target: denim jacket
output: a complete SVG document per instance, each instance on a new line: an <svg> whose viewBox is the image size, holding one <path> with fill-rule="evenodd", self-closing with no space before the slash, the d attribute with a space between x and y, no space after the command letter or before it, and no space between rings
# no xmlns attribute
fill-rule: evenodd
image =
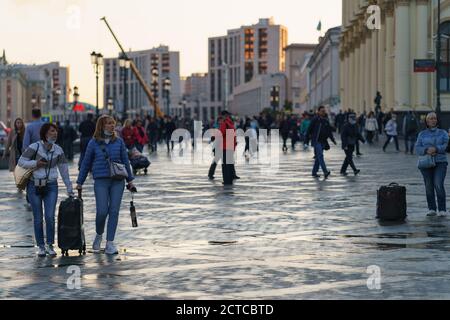
<svg viewBox="0 0 450 320"><path fill-rule="evenodd" d="M435 159L437 163L448 163L446 151L449 142L449 138L448 134L445 130L439 129L435 129L433 130L429 129L425 129L419 134L417 142L415 147L417 155L421 156L426 155L427 148L434 147L438 150Z"/></svg>

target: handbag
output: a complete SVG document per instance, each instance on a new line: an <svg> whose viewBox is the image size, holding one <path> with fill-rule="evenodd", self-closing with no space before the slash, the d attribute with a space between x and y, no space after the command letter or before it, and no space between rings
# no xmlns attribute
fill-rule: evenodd
<svg viewBox="0 0 450 320"><path fill-rule="evenodd" d="M23 168L18 165L16 165L14 172L14 177L17 189L24 191L26 187L31 178L33 173L36 169L37 168L31 168L27 169ZM34 160L36 159L39 148L39 143L33 158L29 160Z"/></svg>
<svg viewBox="0 0 450 320"><path fill-rule="evenodd" d="M116 180L123 180L127 178L128 178L128 173L124 164L112 161L111 160L106 150L104 145L100 144L99 145L104 154L106 160L109 166L110 176L111 179Z"/></svg>
<svg viewBox="0 0 450 320"><path fill-rule="evenodd" d="M418 167L420 169L430 169L436 167L436 164L435 157L430 155L419 156Z"/></svg>

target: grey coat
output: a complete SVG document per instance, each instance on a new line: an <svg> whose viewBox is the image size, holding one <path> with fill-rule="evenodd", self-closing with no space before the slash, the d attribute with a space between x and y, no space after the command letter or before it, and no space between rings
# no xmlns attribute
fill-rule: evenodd
<svg viewBox="0 0 450 320"><path fill-rule="evenodd" d="M12 130L9 135L8 138L5 148L4 156L2 157L9 157L9 172L13 172L17 163L16 164L17 148L17 141L18 135L15 130Z"/></svg>

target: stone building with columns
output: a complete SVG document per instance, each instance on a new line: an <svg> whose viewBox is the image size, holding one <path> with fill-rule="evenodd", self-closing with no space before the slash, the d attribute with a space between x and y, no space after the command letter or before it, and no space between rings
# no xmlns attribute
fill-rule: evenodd
<svg viewBox="0 0 450 320"><path fill-rule="evenodd" d="M340 53L340 85L342 104L343 109L351 108L359 112L374 110L374 100L377 90L383 95L382 107L385 112L392 108L399 113L409 111L426 112L436 109L436 73L414 73L414 59L436 59L436 44L435 36L438 24L437 19L437 0L343 0L343 17ZM442 60L441 83L442 111L450 112L450 60L450 1L441 1L442 11L441 15L442 45ZM367 22L371 14L366 11L370 5L378 5L380 9L380 18L381 28L372 30L367 27Z"/></svg>

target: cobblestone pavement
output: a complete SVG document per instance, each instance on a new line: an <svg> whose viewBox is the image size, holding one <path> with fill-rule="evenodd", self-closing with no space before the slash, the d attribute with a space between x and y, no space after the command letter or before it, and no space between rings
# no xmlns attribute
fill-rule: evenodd
<svg viewBox="0 0 450 320"><path fill-rule="evenodd" d="M173 164L162 147L157 155L153 155L149 175L137 177L139 192L135 199L140 223L139 228L132 229L128 211L129 194L125 194L116 241L121 253L114 257L89 252L80 258L75 251L70 257L36 258L35 253L31 213L24 209L24 196L17 193L11 175L5 171L0 171L0 298L5 299L381 299L420 298L433 299L450 298L450 224L447 218L426 218L426 205L422 179L416 167L416 157L392 152L382 153L379 147L362 146L363 156L355 161L362 171L361 176L338 177L344 155L340 147L333 147L325 156L333 174L328 181L311 179L312 151L298 151L280 155L280 168L278 174L267 174L256 164L245 164L244 158L239 156L237 170L242 179L231 188L223 188L218 169L216 182L207 181L207 164L194 166ZM408 189L408 222L400 225L382 226L375 218L376 189L393 181L406 185ZM95 206L91 180L88 179L84 195L86 237L90 248L94 236ZM381 290L369 290L367 267L375 265L381 269ZM70 266L79 266L81 273L81 289L70 290L66 284L72 275L67 273ZM74 181L77 172L74 164L70 170ZM66 196L60 192L60 200Z"/></svg>

